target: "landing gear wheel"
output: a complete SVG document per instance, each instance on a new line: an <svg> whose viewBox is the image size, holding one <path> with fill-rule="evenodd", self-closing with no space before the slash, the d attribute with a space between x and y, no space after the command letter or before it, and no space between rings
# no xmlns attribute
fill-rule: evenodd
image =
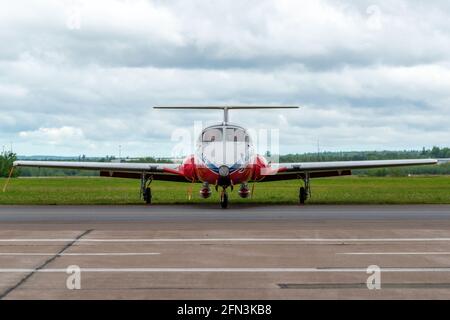
<svg viewBox="0 0 450 320"><path fill-rule="evenodd" d="M303 187L301 187L299 191L299 198L300 204L304 205L307 199L307 193L305 188Z"/></svg>
<svg viewBox="0 0 450 320"><path fill-rule="evenodd" d="M147 204L151 204L152 200L152 195L151 188L149 187L147 187L144 192L144 199L146 203Z"/></svg>
<svg viewBox="0 0 450 320"><path fill-rule="evenodd" d="M228 194L226 192L222 192L221 196L220 203L222 209L226 209L228 206Z"/></svg>

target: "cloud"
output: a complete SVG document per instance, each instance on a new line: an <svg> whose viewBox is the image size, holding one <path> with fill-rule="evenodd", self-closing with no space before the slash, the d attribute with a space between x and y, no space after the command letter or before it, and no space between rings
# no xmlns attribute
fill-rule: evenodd
<svg viewBox="0 0 450 320"><path fill-rule="evenodd" d="M214 122L222 119L219 112L201 112L159 111L150 109L155 105L186 104L298 104L305 107L297 111L231 112L231 120L249 127L281 128L281 152L315 151L318 139L325 149L396 149L448 144L450 140L450 60L450 3L443 1L397 0L360 1L353 3L338 1L251 0L236 2L221 0L207 2L199 0L145 1L106 0L92 1L28 1L26 11L21 4L9 4L7 10L0 11L0 41L5 44L0 52L0 145L14 141L18 152L22 154L48 153L105 155L117 152L120 143L126 155L169 155L173 143L168 140L176 128L192 128L194 121Z"/></svg>
<svg viewBox="0 0 450 320"><path fill-rule="evenodd" d="M34 131L23 131L19 133L19 137L29 140L36 140L42 143L43 141L52 145L62 144L66 144L70 141L84 139L84 135L82 130L78 128L70 127L65 126L60 128L40 128Z"/></svg>

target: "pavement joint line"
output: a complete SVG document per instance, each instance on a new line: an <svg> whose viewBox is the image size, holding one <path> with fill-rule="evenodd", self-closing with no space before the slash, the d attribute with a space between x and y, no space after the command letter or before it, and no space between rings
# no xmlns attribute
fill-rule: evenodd
<svg viewBox="0 0 450 320"><path fill-rule="evenodd" d="M336 255L450 255L450 252L348 252L346 253L336 253Z"/></svg>
<svg viewBox="0 0 450 320"><path fill-rule="evenodd" d="M145 256L160 255L160 253L156 253L150 252L148 253L63 253L57 254L55 255L60 257L63 256ZM0 256L53 256L56 254L52 253L0 253Z"/></svg>
<svg viewBox="0 0 450 320"><path fill-rule="evenodd" d="M278 285L280 289L293 289L312 290L335 289L357 289L362 288L367 289L367 283L280 283ZM414 282L412 283L383 283L382 285L383 289L446 289L450 288L450 283L420 283Z"/></svg>
<svg viewBox="0 0 450 320"><path fill-rule="evenodd" d="M2 300L6 297L13 291L19 287L24 283L36 273L38 272L42 272L43 268L47 267L46 266L57 258L59 254L61 254L68 249L80 239L84 236L88 234L94 230L90 229L83 232L75 238L71 242L67 244L58 252L53 256L36 268L32 269L27 269L30 271L27 271L28 274L13 286L9 288L1 294L0 295L0 300Z"/></svg>
<svg viewBox="0 0 450 320"><path fill-rule="evenodd" d="M340 242L338 243L347 242L446 242L450 241L450 238L341 238L343 239L337 238L208 238L170 238L140 239L138 238L134 239L126 238L122 239L118 238L114 239L61 239L51 238L47 239L43 238L34 239L19 238L21 239L0 239L0 243L13 242L67 242L71 241L80 242L97 242L101 243L104 242Z"/></svg>
<svg viewBox="0 0 450 320"><path fill-rule="evenodd" d="M233 273L310 273L367 273L367 268L325 268L322 267L318 268L80 268L80 272L89 273L177 273ZM441 267L417 268L380 268L381 273L395 273L399 272L416 273L423 273L428 272L443 273L450 272L450 268ZM38 269L16 268L5 268L0 269L0 273L67 273L67 268Z"/></svg>

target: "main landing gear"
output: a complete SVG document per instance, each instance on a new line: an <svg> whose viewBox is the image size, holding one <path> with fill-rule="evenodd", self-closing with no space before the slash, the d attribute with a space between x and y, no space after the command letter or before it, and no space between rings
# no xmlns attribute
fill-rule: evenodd
<svg viewBox="0 0 450 320"><path fill-rule="evenodd" d="M300 187L299 192L299 201L301 205L305 204L306 200L311 196L311 192L310 181L309 173L304 173L306 174L302 177L303 183L304 181L304 186Z"/></svg>
<svg viewBox="0 0 450 320"><path fill-rule="evenodd" d="M152 200L152 193L150 185L153 180L153 176L146 176L144 173L141 179L141 197L145 202L147 204L151 204Z"/></svg>

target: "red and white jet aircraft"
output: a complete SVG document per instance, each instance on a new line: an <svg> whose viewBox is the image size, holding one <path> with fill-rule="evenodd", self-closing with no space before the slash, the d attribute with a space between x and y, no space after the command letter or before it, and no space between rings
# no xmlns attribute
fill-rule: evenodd
<svg viewBox="0 0 450 320"><path fill-rule="evenodd" d="M187 157L182 164L173 164L78 162L34 161L16 161L13 167L34 167L57 168L88 170L98 170L103 177L131 178L141 180L141 194L143 199L148 205L152 202L151 181L160 180L193 183L201 183L200 196L206 199L211 196L211 185L220 193L220 204L223 209L228 207L228 197L227 190L239 185L238 194L243 198L247 198L251 193L248 183L296 179L302 180L304 185L299 188L299 201L303 205L310 194L310 179L314 178L351 175L353 169L427 165L433 165L439 162L434 159L418 159L396 160L318 162L286 163L270 163L261 155L256 154L249 134L245 128L229 123L228 110L245 109L278 109L299 108L292 106L269 107L255 106L226 106L186 107L154 107L158 109L216 109L223 110L224 116L222 123L205 128L199 137L196 149L196 153Z"/></svg>

